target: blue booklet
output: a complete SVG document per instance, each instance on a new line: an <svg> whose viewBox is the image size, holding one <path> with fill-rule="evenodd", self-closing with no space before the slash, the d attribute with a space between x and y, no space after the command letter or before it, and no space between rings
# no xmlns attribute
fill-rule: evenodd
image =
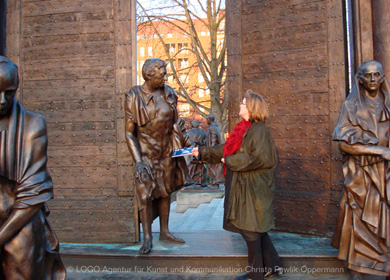
<svg viewBox="0 0 390 280"><path fill-rule="evenodd" d="M192 155L192 151L193 147L185 147L187 148L177 149L173 151L172 157L178 157Z"/></svg>

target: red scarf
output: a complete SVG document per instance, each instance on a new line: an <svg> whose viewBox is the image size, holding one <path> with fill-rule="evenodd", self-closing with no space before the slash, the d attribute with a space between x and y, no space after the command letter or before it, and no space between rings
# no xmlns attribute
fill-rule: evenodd
<svg viewBox="0 0 390 280"><path fill-rule="evenodd" d="M241 146L242 142L242 138L246 131L250 128L252 123L248 120L248 121L244 119L236 125L233 131L228 138L225 143L223 149L223 157L234 154ZM226 177L226 168L224 164L224 173Z"/></svg>

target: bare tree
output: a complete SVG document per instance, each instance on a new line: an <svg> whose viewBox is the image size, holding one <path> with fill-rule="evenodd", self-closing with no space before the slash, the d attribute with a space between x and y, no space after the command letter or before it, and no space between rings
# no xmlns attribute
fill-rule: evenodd
<svg viewBox="0 0 390 280"><path fill-rule="evenodd" d="M138 0L137 14L138 18L138 27L140 31L143 28L148 29L153 35L158 37L165 54L164 58L169 65L170 70L174 78L178 93L181 98L180 102L188 103L198 114L204 117L209 113L213 113L222 132L225 132L228 124L227 119L227 112L228 96L225 92L226 66L226 40L220 38L225 29L225 19L224 0L195 0L190 2L189 0L177 0L155 1L150 8L142 4L142 0ZM210 94L210 100L205 101L201 101L193 95L194 89L187 88L183 82L183 73L190 75L193 71L200 72L206 84ZM190 38L190 42L191 46L179 48L173 52L170 50L167 38L158 30L162 30L162 26L180 32L185 36ZM176 67L176 57L183 52L187 52L192 54L196 58L192 64L186 66L184 70L182 67ZM209 37L207 41L201 40L198 27L201 25L206 28Z"/></svg>

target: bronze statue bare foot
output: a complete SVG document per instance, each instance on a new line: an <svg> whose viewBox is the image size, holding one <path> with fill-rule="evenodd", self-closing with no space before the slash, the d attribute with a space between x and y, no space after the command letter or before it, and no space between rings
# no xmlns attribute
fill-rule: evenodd
<svg viewBox="0 0 390 280"><path fill-rule="evenodd" d="M149 254L151 251L153 245L152 244L152 240L148 238L146 239L145 239L143 244L139 250L139 254Z"/></svg>
<svg viewBox="0 0 390 280"><path fill-rule="evenodd" d="M160 235L159 240L163 241L167 241L179 243L184 243L186 242L182 239L176 237L169 232L167 233L160 233Z"/></svg>

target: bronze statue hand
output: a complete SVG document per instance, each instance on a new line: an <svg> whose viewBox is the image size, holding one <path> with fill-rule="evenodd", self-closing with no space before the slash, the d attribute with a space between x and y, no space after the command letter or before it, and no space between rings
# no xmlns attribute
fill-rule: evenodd
<svg viewBox="0 0 390 280"><path fill-rule="evenodd" d="M390 161L390 149L386 147L383 147L383 152L382 150L381 156L386 160Z"/></svg>
<svg viewBox="0 0 390 280"><path fill-rule="evenodd" d="M135 176L138 181L142 184L143 183L151 177L153 180L153 176L152 174L149 166L142 162L137 162L135 166Z"/></svg>

